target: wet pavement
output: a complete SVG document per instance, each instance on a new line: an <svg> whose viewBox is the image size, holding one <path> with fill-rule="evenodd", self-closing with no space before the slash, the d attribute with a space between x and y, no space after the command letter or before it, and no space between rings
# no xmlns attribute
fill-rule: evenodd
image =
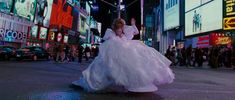
<svg viewBox="0 0 235 100"><path fill-rule="evenodd" d="M88 93L84 91L80 88L72 86L71 82L78 79L80 76L82 71L88 66L90 62L85 62L79 65L77 62L67 63L55 63L52 61L36 61L38 62L24 61L19 62L11 61L6 62L0 62L0 96L1 100L234 100L235 96L235 71L228 69L222 69L214 70L210 69L190 68L179 68L181 67L174 68L174 72L176 75L176 79L173 84L159 86L159 91L152 93L138 93L140 94L132 93L95 93Z"/></svg>

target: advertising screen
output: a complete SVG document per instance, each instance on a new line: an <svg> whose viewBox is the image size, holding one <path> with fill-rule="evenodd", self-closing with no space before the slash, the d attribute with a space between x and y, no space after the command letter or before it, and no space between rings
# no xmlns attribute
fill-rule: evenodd
<svg viewBox="0 0 235 100"><path fill-rule="evenodd" d="M207 35L203 36L195 37L195 41L194 39L195 42L193 43L195 46L200 48L209 47L209 42L210 38L209 35Z"/></svg>
<svg viewBox="0 0 235 100"><path fill-rule="evenodd" d="M79 32L81 32L81 34L85 35L86 31L85 25L86 23L86 18L81 15L80 16L79 21L80 19L79 24Z"/></svg>
<svg viewBox="0 0 235 100"><path fill-rule="evenodd" d="M43 25L45 27L49 27L49 24L51 15L53 0L38 0L37 3L36 15L35 20L35 24Z"/></svg>
<svg viewBox="0 0 235 100"><path fill-rule="evenodd" d="M31 37L36 38L37 38L38 32L38 26L34 26L32 27L31 28Z"/></svg>
<svg viewBox="0 0 235 100"><path fill-rule="evenodd" d="M13 0L0 0L0 12L4 12L9 13L11 10L13 6L12 3L13 5Z"/></svg>
<svg viewBox="0 0 235 100"><path fill-rule="evenodd" d="M98 32L101 33L102 23L97 22L99 23L97 23L98 27Z"/></svg>
<svg viewBox="0 0 235 100"><path fill-rule="evenodd" d="M231 30L229 31L235 30L235 1L233 0L223 0L223 29L226 30Z"/></svg>
<svg viewBox="0 0 235 100"><path fill-rule="evenodd" d="M68 43L68 35L65 35L64 38L63 43Z"/></svg>
<svg viewBox="0 0 235 100"><path fill-rule="evenodd" d="M214 1L212 0L185 0L185 10L186 12L194 9L201 6L202 5L203 5L210 2L210 1Z"/></svg>
<svg viewBox="0 0 235 100"><path fill-rule="evenodd" d="M54 41L55 39L55 32L51 31L48 33L48 40L50 41Z"/></svg>
<svg viewBox="0 0 235 100"><path fill-rule="evenodd" d="M180 24L180 20L178 19L180 19L179 15L180 17L179 11L180 7L179 3L180 5L179 1L180 2L179 0L164 0L164 28L165 32L167 30L169 30L179 26ZM188 0L184 0L186 1Z"/></svg>
<svg viewBox="0 0 235 100"><path fill-rule="evenodd" d="M73 17L72 14L72 6L69 5L66 1L67 0L54 0L53 4L52 5L52 11L50 21L50 25L55 26L63 26L70 29L72 28Z"/></svg>
<svg viewBox="0 0 235 100"><path fill-rule="evenodd" d="M186 11L185 12L185 35L187 36L194 35L198 34L212 31L222 29L223 9L222 4L222 0L201 0L203 1L201 4L199 0L191 0L195 2L188 1L190 0L185 0ZM192 5L191 6L191 7L188 6ZM216 10L216 14L215 12Z"/></svg>
<svg viewBox="0 0 235 100"><path fill-rule="evenodd" d="M27 19L32 21L34 18L35 11L36 5L36 0L16 0L15 2L14 9L14 13L22 17L28 18Z"/></svg>
<svg viewBox="0 0 235 100"><path fill-rule="evenodd" d="M233 41L232 42L232 37L230 36L226 36L222 33L213 33L211 34L210 35L210 44L213 45L225 45L230 44L231 45Z"/></svg>
<svg viewBox="0 0 235 100"><path fill-rule="evenodd" d="M39 37L39 39L46 39L47 35L47 33L48 29L43 27L41 27L40 30L39 34L40 32Z"/></svg>
<svg viewBox="0 0 235 100"><path fill-rule="evenodd" d="M62 33L58 33L57 36L57 42L61 42L63 38L63 37Z"/></svg>

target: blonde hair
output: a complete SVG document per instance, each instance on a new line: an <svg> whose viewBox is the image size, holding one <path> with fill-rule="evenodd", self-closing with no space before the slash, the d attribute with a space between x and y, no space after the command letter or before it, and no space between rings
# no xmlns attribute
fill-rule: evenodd
<svg viewBox="0 0 235 100"><path fill-rule="evenodd" d="M125 24L125 21L123 19L119 18L115 19L112 25L112 27L113 31L114 31L120 28L123 28Z"/></svg>

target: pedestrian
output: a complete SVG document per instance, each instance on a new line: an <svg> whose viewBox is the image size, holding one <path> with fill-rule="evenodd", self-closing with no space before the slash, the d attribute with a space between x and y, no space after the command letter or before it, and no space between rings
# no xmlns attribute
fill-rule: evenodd
<svg viewBox="0 0 235 100"><path fill-rule="evenodd" d="M68 63L70 60L70 49L69 45L66 45L64 49L65 55L65 59L63 60L67 60Z"/></svg>
<svg viewBox="0 0 235 100"><path fill-rule="evenodd" d="M191 62L192 56L192 45L190 45L186 50L186 64L187 68L188 66L192 66Z"/></svg>
<svg viewBox="0 0 235 100"><path fill-rule="evenodd" d="M71 48L71 56L70 54L71 58L71 61L75 62L73 61L75 61L76 53L76 49L73 45Z"/></svg>
<svg viewBox="0 0 235 100"><path fill-rule="evenodd" d="M58 45L55 44L53 50L53 59L56 63L57 61L57 59L59 50Z"/></svg>
<svg viewBox="0 0 235 100"><path fill-rule="evenodd" d="M203 61L203 53L201 49L202 48L198 48L198 46L195 50L195 62L197 63L198 67L202 67ZM195 66L195 63L194 64Z"/></svg>
<svg viewBox="0 0 235 100"><path fill-rule="evenodd" d="M232 50L232 54L231 61L234 71L235 69L235 48L232 48L234 49L230 49Z"/></svg>
<svg viewBox="0 0 235 100"><path fill-rule="evenodd" d="M192 51L192 64L193 62L192 66L195 67L196 62L195 58L195 54L196 48L193 48Z"/></svg>
<svg viewBox="0 0 235 100"><path fill-rule="evenodd" d="M218 62L219 58L218 60L219 56L219 48L216 46L215 45L212 49L211 55L212 55L211 59L211 63L210 63L212 68L218 68L219 64L219 60Z"/></svg>
<svg viewBox="0 0 235 100"><path fill-rule="evenodd" d="M174 47L172 47L172 51L171 49L169 56L172 63L171 66L176 66L177 62L176 61L176 48Z"/></svg>
<svg viewBox="0 0 235 100"><path fill-rule="evenodd" d="M98 56L99 51L99 47L97 46L95 46L94 57Z"/></svg>
<svg viewBox="0 0 235 100"><path fill-rule="evenodd" d="M64 50L63 45L59 44L57 48L56 58L56 62L63 62L64 56L63 58L63 54Z"/></svg>
<svg viewBox="0 0 235 100"><path fill-rule="evenodd" d="M227 47L226 56L226 60L227 58L226 63L226 67L231 68L232 66L232 48Z"/></svg>
<svg viewBox="0 0 235 100"><path fill-rule="evenodd" d="M91 52L90 48L86 45L84 52L85 53L85 57L86 61L88 61L91 54L90 52Z"/></svg>
<svg viewBox="0 0 235 100"><path fill-rule="evenodd" d="M181 50L182 58L182 66L185 66L186 64L186 58L187 56L185 47L184 46ZM187 65L186 67L188 67Z"/></svg>
<svg viewBox="0 0 235 100"><path fill-rule="evenodd" d="M169 45L168 48L166 51L165 56L169 59L171 59L170 55L171 57L171 47Z"/></svg>
<svg viewBox="0 0 235 100"><path fill-rule="evenodd" d="M198 58L199 56L198 61L198 66L201 67L203 66L203 56L204 52L201 47L200 49L199 47L199 53L197 54L199 54Z"/></svg>
<svg viewBox="0 0 235 100"><path fill-rule="evenodd" d="M83 50L84 50L83 46L79 45L78 46L78 62L81 63L82 62L83 54Z"/></svg>

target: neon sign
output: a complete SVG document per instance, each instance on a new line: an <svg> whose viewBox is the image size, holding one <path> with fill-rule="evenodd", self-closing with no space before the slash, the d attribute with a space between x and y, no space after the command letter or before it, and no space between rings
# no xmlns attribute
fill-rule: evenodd
<svg viewBox="0 0 235 100"><path fill-rule="evenodd" d="M0 39L1 41L14 42L21 42L19 43L23 42L26 42L27 36L27 34L26 33L14 31L10 30L0 29Z"/></svg>

